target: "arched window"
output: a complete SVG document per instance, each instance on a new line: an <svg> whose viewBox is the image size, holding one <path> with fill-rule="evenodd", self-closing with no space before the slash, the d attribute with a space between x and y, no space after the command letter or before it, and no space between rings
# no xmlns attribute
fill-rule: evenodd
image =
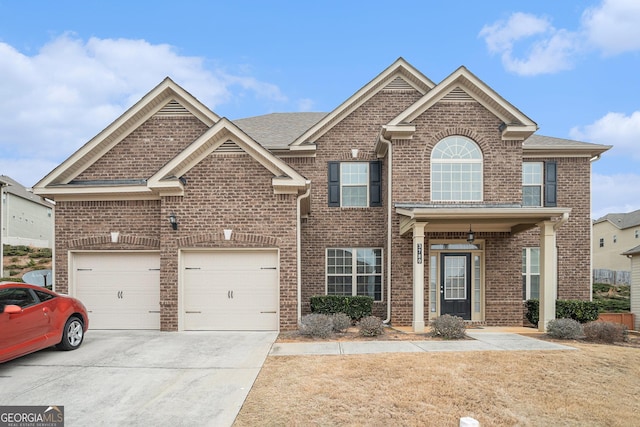
<svg viewBox="0 0 640 427"><path fill-rule="evenodd" d="M450 136L437 143L431 154L431 201L482 201L483 175L483 160L482 153L477 144L470 139L462 136Z"/></svg>

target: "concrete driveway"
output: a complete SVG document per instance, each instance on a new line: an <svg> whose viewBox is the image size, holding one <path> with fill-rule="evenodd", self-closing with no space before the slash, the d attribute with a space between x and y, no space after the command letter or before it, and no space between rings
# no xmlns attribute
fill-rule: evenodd
<svg viewBox="0 0 640 427"><path fill-rule="evenodd" d="M65 352L47 349L0 365L0 405L64 405L66 426L126 425L191 426L231 426L254 382L277 336L277 332L167 332L145 331L90 331L86 334L84 344L77 351Z"/></svg>

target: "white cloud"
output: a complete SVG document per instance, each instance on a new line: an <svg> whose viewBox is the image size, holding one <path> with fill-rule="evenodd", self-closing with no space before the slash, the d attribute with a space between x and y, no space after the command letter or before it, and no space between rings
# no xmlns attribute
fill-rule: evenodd
<svg viewBox="0 0 640 427"><path fill-rule="evenodd" d="M582 17L582 25L590 42L604 53L612 55L624 52L640 50L640 2L636 0L604 0L601 5L586 10Z"/></svg>
<svg viewBox="0 0 640 427"><path fill-rule="evenodd" d="M549 32L552 28L547 19L537 17L533 15L524 13L515 13L510 16L509 21L499 21L490 26L484 26L479 35L485 38L489 50L493 53L501 53L507 51L511 51L515 42L521 39Z"/></svg>
<svg viewBox="0 0 640 427"><path fill-rule="evenodd" d="M578 48L578 40L575 34L562 29L558 30L552 26L548 19L524 13L514 13L505 21L498 21L492 25L483 27L479 35L484 38L490 53L500 54L503 64L507 70L522 75L535 75L545 73L551 73L571 68L573 55ZM516 53L517 47L521 44L532 39L530 46L521 56Z"/></svg>
<svg viewBox="0 0 640 427"><path fill-rule="evenodd" d="M631 173L625 174L604 175L592 173L592 218L596 219L610 213L625 213L640 209L640 199L630 195L637 195L640 188L640 175Z"/></svg>
<svg viewBox="0 0 640 427"><path fill-rule="evenodd" d="M632 157L640 160L640 111L637 111L628 116L621 113L610 112L593 123L582 127L575 127L570 130L570 136L575 139L587 141L602 144L613 145L612 154L624 155Z"/></svg>
<svg viewBox="0 0 640 427"><path fill-rule="evenodd" d="M217 69L206 69L204 58L180 55L174 47L166 44L153 45L143 40L93 38L84 41L69 33L53 39L32 56L27 56L8 44L0 42L0 73L2 102L0 106L0 173L8 175L27 186L31 186L78 148L110 123L166 77L170 77L214 111L221 104L232 101L240 90L242 96L279 103L288 101L277 86L260 81L248 75L236 75Z"/></svg>
<svg viewBox="0 0 640 427"><path fill-rule="evenodd" d="M551 73L571 69L573 65L572 57L577 48L576 39L575 34L562 30L558 31L554 31L553 35L546 39L541 40L533 44L528 56L524 59L513 58L511 53L504 53L502 59L506 69L520 75L535 75L547 73Z"/></svg>
<svg viewBox="0 0 640 427"><path fill-rule="evenodd" d="M595 49L607 55L611 55L640 50L640 0L603 0L600 5L585 10L576 30L555 28L547 18L521 12L513 13L507 21L500 21L483 27L478 35L484 39L490 53L500 54L504 66L508 71L521 75L534 75L558 72L572 68L581 53ZM516 53L517 46L521 48L522 53Z"/></svg>

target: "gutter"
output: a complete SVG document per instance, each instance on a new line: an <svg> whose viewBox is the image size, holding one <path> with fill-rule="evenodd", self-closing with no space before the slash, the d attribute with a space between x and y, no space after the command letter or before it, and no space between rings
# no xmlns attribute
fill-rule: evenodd
<svg viewBox="0 0 640 427"><path fill-rule="evenodd" d="M378 137L379 140L387 145L388 149L387 155L388 159L387 198L388 209L387 214L387 255L386 253L387 261L387 317L383 321L384 325L390 323L391 313L391 293L392 253L392 175L392 145L391 141L384 138L382 130L381 130Z"/></svg>
<svg viewBox="0 0 640 427"><path fill-rule="evenodd" d="M302 301L301 296L302 281L301 272L301 199L309 197L311 189L311 181L306 179L305 183L306 189L305 193L298 196L296 205L297 211L296 243L297 290L297 322L300 323L301 319L301 305Z"/></svg>

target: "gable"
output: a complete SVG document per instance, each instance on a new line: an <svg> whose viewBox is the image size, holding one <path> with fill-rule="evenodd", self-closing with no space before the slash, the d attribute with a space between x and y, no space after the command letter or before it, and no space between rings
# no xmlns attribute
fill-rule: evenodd
<svg viewBox="0 0 640 427"><path fill-rule="evenodd" d="M391 128L412 122L426 111L441 102L465 102L476 101L489 111L501 121L499 128L503 139L512 139L521 140L525 139L537 130L537 124L530 119L498 94L464 67L461 67L432 89L413 105L395 118L387 125Z"/></svg>
<svg viewBox="0 0 640 427"><path fill-rule="evenodd" d="M68 184L95 163L148 120L157 114L164 115L184 115L189 114L195 117L207 127L210 127L219 120L219 117L169 78L165 78L162 82L111 124L74 153L34 186L34 191L39 194L55 194L50 192L52 187Z"/></svg>
<svg viewBox="0 0 640 427"><path fill-rule="evenodd" d="M206 131L209 128L192 114L175 116L163 114L159 112L147 120L98 159L85 170L76 176L71 182L101 181L131 179L147 179Z"/></svg>
<svg viewBox="0 0 640 427"><path fill-rule="evenodd" d="M429 92L435 84L403 59L401 57L375 78L314 125L292 142L289 147L291 151L300 150L315 150L315 142L346 117L369 100L378 93L384 90L393 91L417 91L422 94Z"/></svg>
<svg viewBox="0 0 640 427"><path fill-rule="evenodd" d="M297 194L302 192L308 187L309 182L283 161L277 158L266 149L253 140L229 120L223 118L195 141L185 150L180 153L150 178L146 184L149 188L161 195L182 195L184 190L183 182L180 178L187 174L190 169L212 154L219 153L223 154L244 152L252 157L273 175L272 184L275 194Z"/></svg>

